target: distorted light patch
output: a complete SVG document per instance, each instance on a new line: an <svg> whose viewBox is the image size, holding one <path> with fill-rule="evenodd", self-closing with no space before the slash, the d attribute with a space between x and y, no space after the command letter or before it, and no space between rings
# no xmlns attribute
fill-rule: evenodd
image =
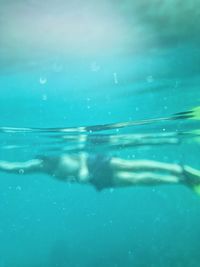
<svg viewBox="0 0 200 267"><path fill-rule="evenodd" d="M80 54L98 52L107 52L109 53L123 46L124 42L128 35L128 26L124 19L121 16L114 8L107 4L103 8L100 4L92 7L81 4L79 7L70 6L64 10L60 9L54 12L51 7L46 7L45 10L38 10L38 8L30 8L17 13L12 10L8 16L12 16L12 19L7 26L6 36L9 42L10 37L14 37L17 50L21 46L27 49L32 49L39 53L57 52L61 54Z"/></svg>

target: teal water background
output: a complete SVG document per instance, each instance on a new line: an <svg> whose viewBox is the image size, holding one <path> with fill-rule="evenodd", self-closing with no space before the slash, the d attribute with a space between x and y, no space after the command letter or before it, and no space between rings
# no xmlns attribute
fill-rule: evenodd
<svg viewBox="0 0 200 267"><path fill-rule="evenodd" d="M114 9L116 14L116 5L120 6L118 14L122 20L122 42L116 43L109 39L102 39L101 30L97 31L99 38L94 35L83 43L73 37L70 42L76 44L71 53L67 52L67 37L63 35L66 47L61 45L62 34L55 35L56 30L52 29L53 37L57 36L59 43L48 42L52 32L45 33L46 38L41 39L41 46L33 42L33 46L24 41L28 30L32 31L33 41L42 31L30 28L13 28L16 35L11 35L11 23L9 19L15 10L17 14L29 14L25 18L28 22L35 17L28 18L32 11L32 1L20 1L18 7L9 3L8 7L2 1L2 11L1 40L0 101L1 127L76 127L166 117L175 113L187 111L199 105L200 96L199 83L199 64L200 54L196 19L198 14L194 12L190 23L187 18L192 10L198 9L198 3L191 0L191 6L184 9L185 18L180 18L180 12L175 13L172 2L164 8L168 16L163 15L159 4L159 16L155 16L157 1L150 10L148 3L141 1L145 6L128 8L128 1L122 6L117 2ZM100 194L88 186L66 184L54 180L47 176L38 174L29 176L0 173L0 267L28 266L33 267L88 267L92 266L119 267L156 267L198 267L200 260L200 198L184 186L141 187L102 191ZM133 147L106 152L128 159L141 158L186 164L199 168L199 143L186 142L175 145ZM45 150L51 149L55 140L45 136L23 134L1 133L0 160L21 161L30 159ZM172 123L141 126L128 128L128 133L153 133L174 132L199 128L199 121L180 121ZM132 14L136 15L138 11L137 26L141 31L142 45L140 50L137 39L132 31L133 27ZM57 10L49 12L50 19L61 12L63 6L59 0ZM102 8L108 18L113 13L109 3ZM90 48L86 49L90 41L93 46L102 42L103 48L99 47L90 52ZM34 9L38 16L48 13L48 4L43 10ZM83 39L86 33L77 31ZM144 16L140 14L146 8L150 13L145 11ZM90 4L91 8L92 12L96 3ZM137 49L133 48L135 37ZM7 16L9 23L4 23ZM23 35L17 34L21 29ZM17 16L14 21L20 22ZM111 43L106 48L106 42ZM80 52L82 45L84 53Z"/></svg>

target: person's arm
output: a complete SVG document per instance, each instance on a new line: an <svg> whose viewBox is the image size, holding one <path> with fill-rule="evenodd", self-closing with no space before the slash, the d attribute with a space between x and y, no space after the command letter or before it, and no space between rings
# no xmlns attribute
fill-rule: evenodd
<svg viewBox="0 0 200 267"><path fill-rule="evenodd" d="M35 159L31 160L23 162L16 162L0 161L0 171L11 173L20 174L27 174L34 173L42 171L43 164L43 160L38 159Z"/></svg>

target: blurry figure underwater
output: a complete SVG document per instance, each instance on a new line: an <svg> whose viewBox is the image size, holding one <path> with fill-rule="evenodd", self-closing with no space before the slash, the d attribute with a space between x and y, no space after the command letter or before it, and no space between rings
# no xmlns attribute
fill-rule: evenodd
<svg viewBox="0 0 200 267"><path fill-rule="evenodd" d="M0 171L17 174L28 174L43 173L51 176L58 180L66 182L92 185L97 191L101 191L107 188L127 187L128 186L147 185L152 186L166 184L176 185L181 184L187 186L200 195L200 171L185 164L167 163L147 159L137 160L123 159L118 157L114 157L104 154L81 152L75 153L65 153L58 156L39 156L33 159L23 162L18 162L0 161ZM174 116L165 118L165 120L174 120L185 119L200 120L200 106L197 107L185 112L177 113ZM147 138L147 144L162 144L163 139L156 138ZM199 130L194 130L186 134L197 134L194 138L199 144L200 140L199 136L200 132ZM121 137L111 137L111 140L115 145ZM142 121L143 124L148 124L152 122L159 121L160 119ZM131 142L138 144L138 138L134 139L131 138ZM174 139L164 139L164 142L174 142ZM145 138L141 139L141 144L146 143ZM124 124L117 124L117 127L124 127ZM6 131L4 127L1 131ZM135 125L132 122L128 124ZM107 130L110 126L106 126Z"/></svg>
<svg viewBox="0 0 200 267"><path fill-rule="evenodd" d="M173 163L165 163L157 161L147 160L128 160L116 157L112 157L100 154L90 154L82 152L77 154L65 154L55 157L40 156L37 158L23 162L16 162L0 161L0 171L18 174L29 174L42 173L47 174L61 181L82 184L89 184L95 187L96 191L100 191L107 188L111 188L131 186L142 185L152 185L150 186L165 184L170 184L174 185L181 184L185 185L193 189L196 193L200 194L200 171L187 165L181 165Z"/></svg>

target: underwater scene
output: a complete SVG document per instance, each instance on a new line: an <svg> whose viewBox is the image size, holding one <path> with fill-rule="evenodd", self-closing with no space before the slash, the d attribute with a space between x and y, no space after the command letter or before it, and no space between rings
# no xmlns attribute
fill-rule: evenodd
<svg viewBox="0 0 200 267"><path fill-rule="evenodd" d="M64 0L0 0L0 201L0 267L183 267L200 267L200 60L200 2L196 0L185 1L175 0L101 0L72 1Z"/></svg>

